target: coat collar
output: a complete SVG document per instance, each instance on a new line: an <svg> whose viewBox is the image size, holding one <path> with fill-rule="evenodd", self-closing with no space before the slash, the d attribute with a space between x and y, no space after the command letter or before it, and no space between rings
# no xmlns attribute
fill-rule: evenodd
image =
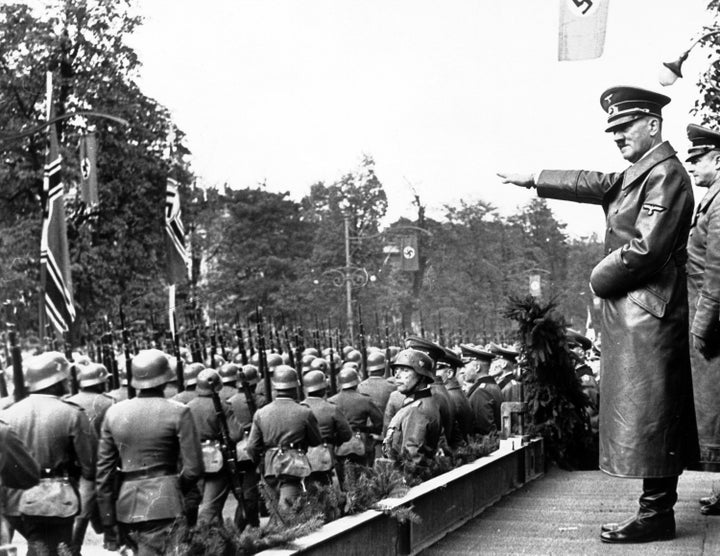
<svg viewBox="0 0 720 556"><path fill-rule="evenodd" d="M720 180L717 180L708 190L700 202L698 206L698 212L702 212L710 204L720 191Z"/></svg>
<svg viewBox="0 0 720 556"><path fill-rule="evenodd" d="M658 146L627 169L624 173L624 177L622 189L626 189L653 167L667 159L674 156L676 152L669 142L665 141Z"/></svg>

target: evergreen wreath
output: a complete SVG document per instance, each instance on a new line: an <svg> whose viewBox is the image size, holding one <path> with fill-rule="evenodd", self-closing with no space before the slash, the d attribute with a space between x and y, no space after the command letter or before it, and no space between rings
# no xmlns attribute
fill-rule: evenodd
<svg viewBox="0 0 720 556"><path fill-rule="evenodd" d="M510 296L504 316L517 322L516 336L519 346L518 364L520 368L528 411L529 433L543 437L548 460L565 469L580 469L597 468L596 452L587 409L589 402L575 373L573 358L567 343L565 319L555 309L557 304L552 300L543 305L532 296L523 297Z"/></svg>

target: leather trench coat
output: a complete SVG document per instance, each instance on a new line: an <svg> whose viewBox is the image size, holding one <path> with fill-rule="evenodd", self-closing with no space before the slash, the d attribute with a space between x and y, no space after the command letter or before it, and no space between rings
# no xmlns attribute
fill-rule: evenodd
<svg viewBox="0 0 720 556"><path fill-rule="evenodd" d="M710 360L706 360L697 350L691 348L691 358L696 414L700 447L700 463L703 470L720 471L720 408L717 403L720 396L720 383L717 378L720 370L720 296L720 180L711 186L699 204L693 221L688 244L688 284L691 333L704 339L708 346L716 348Z"/></svg>
<svg viewBox="0 0 720 556"><path fill-rule="evenodd" d="M669 144L665 141L624 171L610 174L585 171L542 171L537 180L538 195L545 197L602 205L606 216L605 256L592 271L590 281L595 294L602 299L602 364L600 387L600 469L616 477L653 478L679 475L685 467L697 463L698 448L689 355L686 269L686 247L693 209L693 194L689 177Z"/></svg>

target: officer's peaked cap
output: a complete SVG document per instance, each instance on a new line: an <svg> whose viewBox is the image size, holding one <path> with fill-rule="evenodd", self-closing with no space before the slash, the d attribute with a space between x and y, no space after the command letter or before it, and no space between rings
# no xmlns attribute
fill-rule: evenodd
<svg viewBox="0 0 720 556"><path fill-rule="evenodd" d="M610 132L616 127L635 120L645 116L655 116L662 119L662 108L672 100L665 95L637 87L623 86L614 86L603 92L600 98L600 102L603 109L608 115L606 132Z"/></svg>
<svg viewBox="0 0 720 556"><path fill-rule="evenodd" d="M691 123L687 127L687 136L692 145L688 150L688 157L685 162L691 162L692 160L713 150L720 149L720 133L705 127Z"/></svg>

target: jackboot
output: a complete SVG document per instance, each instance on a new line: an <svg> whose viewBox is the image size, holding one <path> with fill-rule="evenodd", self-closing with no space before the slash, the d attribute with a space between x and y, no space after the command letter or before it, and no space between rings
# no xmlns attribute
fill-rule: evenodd
<svg viewBox="0 0 720 556"><path fill-rule="evenodd" d="M669 540L675 538L676 532L673 507L677 500L677 476L672 477L643 479L643 492L639 500L640 507L636 516L619 524L617 528L601 531L601 541L609 543L631 543L650 542L658 540ZM605 527L613 526L607 523Z"/></svg>

